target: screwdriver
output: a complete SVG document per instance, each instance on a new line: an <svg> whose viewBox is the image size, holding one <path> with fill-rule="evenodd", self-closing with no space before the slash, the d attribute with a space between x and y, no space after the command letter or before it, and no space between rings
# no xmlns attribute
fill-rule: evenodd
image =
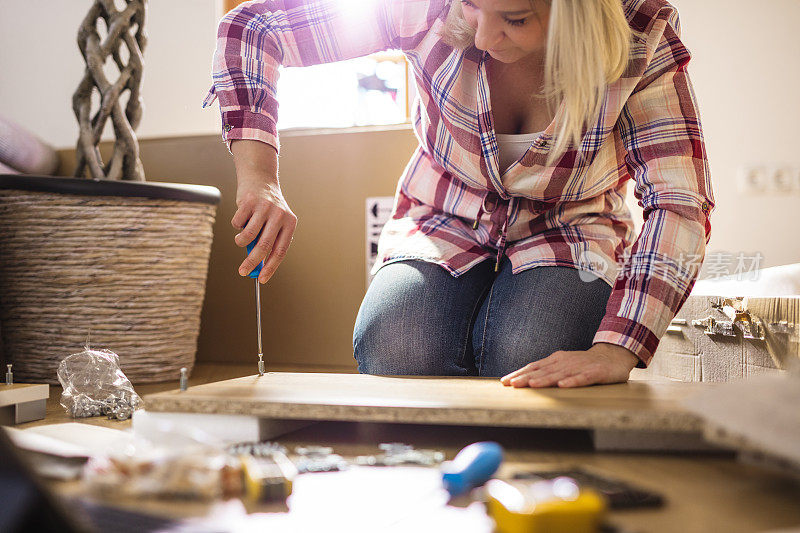
<svg viewBox="0 0 800 533"><path fill-rule="evenodd" d="M258 278L264 264L262 260L247 276L255 280L255 291L256 309L257 331L258 355L258 370L259 376L264 376L264 366L262 344L261 310L260 291L260 285ZM252 242L247 245L247 255L251 252L261 235L261 231Z"/></svg>
<svg viewBox="0 0 800 533"><path fill-rule="evenodd" d="M487 441L483 442L477 442L463 448L452 461L443 464L441 468L444 488L454 497L461 495L476 487L481 486L493 476L500 466L503 460L503 448L496 442Z"/></svg>

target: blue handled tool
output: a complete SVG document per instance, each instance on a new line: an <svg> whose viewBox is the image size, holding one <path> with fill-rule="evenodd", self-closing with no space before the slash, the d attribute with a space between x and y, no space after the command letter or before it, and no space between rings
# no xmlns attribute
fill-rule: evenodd
<svg viewBox="0 0 800 533"><path fill-rule="evenodd" d="M259 376L263 376L264 372L264 366L262 344L261 321L260 283L258 281L258 277L265 263L262 261L247 275L249 277L255 280L255 290L256 302L258 354L258 368ZM247 245L247 255L251 252L261 235L260 231L255 239Z"/></svg>
<svg viewBox="0 0 800 533"><path fill-rule="evenodd" d="M463 494L474 488L482 485L492 477L499 467L503 459L503 449L497 442L486 442L474 443L462 449L451 462L442 465L442 479L444 487L453 497Z"/></svg>

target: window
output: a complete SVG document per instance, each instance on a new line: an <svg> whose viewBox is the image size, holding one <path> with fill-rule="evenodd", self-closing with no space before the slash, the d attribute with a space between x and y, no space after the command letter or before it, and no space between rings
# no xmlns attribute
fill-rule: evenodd
<svg viewBox="0 0 800 533"><path fill-rule="evenodd" d="M384 52L360 58L334 63L298 68L282 67L278 85L278 98L279 104L278 129L298 127L340 127L393 124L408 122L410 104L408 67L402 52Z"/></svg>
<svg viewBox="0 0 800 533"><path fill-rule="evenodd" d="M390 50L363 57L334 63L304 67L280 67L280 75L278 83L278 128L340 127L395 124L409 122L411 103L414 97L414 87L410 81L410 67L401 51ZM224 0L223 8L228 11L244 0Z"/></svg>

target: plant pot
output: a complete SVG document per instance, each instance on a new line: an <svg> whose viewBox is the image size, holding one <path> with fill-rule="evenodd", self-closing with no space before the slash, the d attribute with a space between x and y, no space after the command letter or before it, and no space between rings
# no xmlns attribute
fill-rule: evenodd
<svg viewBox="0 0 800 533"><path fill-rule="evenodd" d="M0 175L0 329L6 361L12 363L16 380L57 383L56 371L61 358L83 350L84 344L118 353L122 369L135 384L178 379L180 367L192 368L194 363L216 210L221 195L215 187L178 184L106 181L76 178Z"/></svg>

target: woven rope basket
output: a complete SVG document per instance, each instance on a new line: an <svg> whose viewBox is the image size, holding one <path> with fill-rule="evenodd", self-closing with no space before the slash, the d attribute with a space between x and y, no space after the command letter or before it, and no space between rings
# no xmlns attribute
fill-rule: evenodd
<svg viewBox="0 0 800 533"><path fill-rule="evenodd" d="M210 203L136 197L96 196L0 189L0 323L4 352L18 380L57 383L56 372L59 362L67 355L82 351L88 337L91 348L106 348L120 355L121 368L135 384L178 379L180 367L192 368L195 358L216 207Z"/></svg>

